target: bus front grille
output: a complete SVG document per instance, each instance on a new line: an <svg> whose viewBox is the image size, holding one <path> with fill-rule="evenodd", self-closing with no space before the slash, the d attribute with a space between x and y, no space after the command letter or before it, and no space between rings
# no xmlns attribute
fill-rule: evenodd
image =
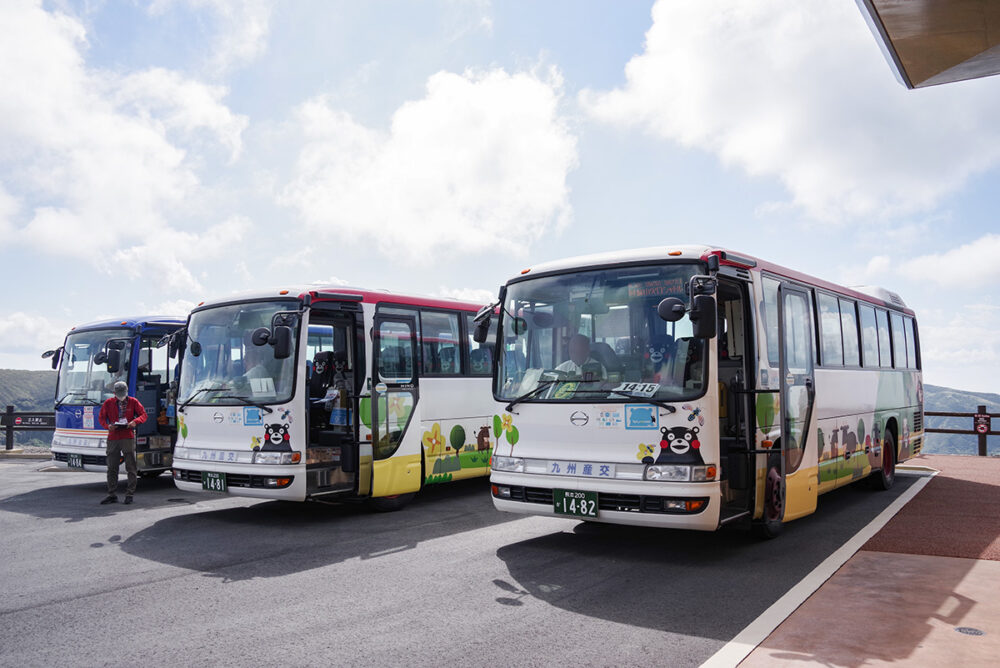
<svg viewBox="0 0 1000 668"><path fill-rule="evenodd" d="M266 477L246 474L228 473L225 474L227 487L260 488L270 488L266 483ZM181 469L175 469L175 479L187 482L200 484L202 481L202 472L193 470Z"/></svg>
<svg viewBox="0 0 1000 668"><path fill-rule="evenodd" d="M697 510L689 510L668 506L668 501L684 501L690 499L679 499L675 497L610 493L598 493L598 506L599 510L622 512L667 514L687 514L699 512L708 506L707 499L696 499L706 503ZM510 492L509 500L551 506L553 502L553 493L551 489L517 486L503 486L509 488Z"/></svg>

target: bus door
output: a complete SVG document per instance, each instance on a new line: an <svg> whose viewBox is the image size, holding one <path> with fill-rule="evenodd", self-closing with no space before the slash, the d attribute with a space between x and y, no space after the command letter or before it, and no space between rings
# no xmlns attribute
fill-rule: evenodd
<svg viewBox="0 0 1000 668"><path fill-rule="evenodd" d="M364 369L358 354L357 333L361 327L361 314L349 308L341 310L338 305L324 302L314 306L310 311L306 350L306 410L309 437L306 453L307 494L314 495L351 492L365 493L370 475L370 455L366 456L369 446L360 446L358 434L358 390Z"/></svg>
<svg viewBox="0 0 1000 668"><path fill-rule="evenodd" d="M422 481L422 455L418 411L418 369L416 321L414 317L376 313L373 330L372 393L373 468L371 494L375 497L394 496L418 491Z"/></svg>
<svg viewBox="0 0 1000 668"><path fill-rule="evenodd" d="M788 521L815 511L818 491L817 456L807 456L808 437L815 395L814 374L813 331L809 293L804 289L784 283L779 286L780 373L781 377L780 405L781 415L781 457L770 459L765 485L765 513L770 499L767 485L780 483L782 487L779 498L782 508L782 518ZM773 464L779 464L776 477Z"/></svg>

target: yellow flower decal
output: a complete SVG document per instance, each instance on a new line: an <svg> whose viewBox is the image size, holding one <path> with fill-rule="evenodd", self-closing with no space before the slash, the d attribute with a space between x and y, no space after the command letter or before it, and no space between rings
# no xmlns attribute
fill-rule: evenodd
<svg viewBox="0 0 1000 668"><path fill-rule="evenodd" d="M509 414L504 414L501 418L501 422L502 428L505 432L509 432L512 427L513 417Z"/></svg>
<svg viewBox="0 0 1000 668"><path fill-rule="evenodd" d="M638 447L638 451L637 458L640 461L648 457L653 457L655 452L655 444L648 445L640 443Z"/></svg>
<svg viewBox="0 0 1000 668"><path fill-rule="evenodd" d="M443 452L445 441L444 437L441 432L440 424L435 422L432 426L430 431L424 431L422 439L422 443L427 450L429 455L438 455Z"/></svg>

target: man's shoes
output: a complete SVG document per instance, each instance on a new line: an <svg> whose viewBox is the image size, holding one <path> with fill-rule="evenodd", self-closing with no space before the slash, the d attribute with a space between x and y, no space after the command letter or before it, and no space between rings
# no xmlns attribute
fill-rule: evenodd
<svg viewBox="0 0 1000 668"><path fill-rule="evenodd" d="M107 504L116 503L118 499L116 495L110 494L100 502L103 505ZM128 497L129 501L130 503L130 497Z"/></svg>
<svg viewBox="0 0 1000 668"><path fill-rule="evenodd" d="M133 497L130 493L124 497L124 504L128 505L132 503L133 501Z"/></svg>

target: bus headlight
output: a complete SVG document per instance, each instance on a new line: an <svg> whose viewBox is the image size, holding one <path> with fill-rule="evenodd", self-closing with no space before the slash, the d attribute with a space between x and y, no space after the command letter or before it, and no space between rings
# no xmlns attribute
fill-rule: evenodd
<svg viewBox="0 0 1000 668"><path fill-rule="evenodd" d="M674 481L678 482L689 481L691 478L691 467L682 465L648 465L644 474L645 481Z"/></svg>
<svg viewBox="0 0 1000 668"><path fill-rule="evenodd" d="M297 452L287 453L289 452L274 452L258 451L254 453L253 464L281 465L296 464L301 461L301 453Z"/></svg>
<svg viewBox="0 0 1000 668"><path fill-rule="evenodd" d="M644 473L644 479L648 481L683 482L691 481L698 482L713 481L716 477L718 468L714 465L696 466L678 465L648 465Z"/></svg>
<svg viewBox="0 0 1000 668"><path fill-rule="evenodd" d="M494 455L492 459L492 470L499 471L503 471L523 473L525 469L524 462L522 458L499 456Z"/></svg>

